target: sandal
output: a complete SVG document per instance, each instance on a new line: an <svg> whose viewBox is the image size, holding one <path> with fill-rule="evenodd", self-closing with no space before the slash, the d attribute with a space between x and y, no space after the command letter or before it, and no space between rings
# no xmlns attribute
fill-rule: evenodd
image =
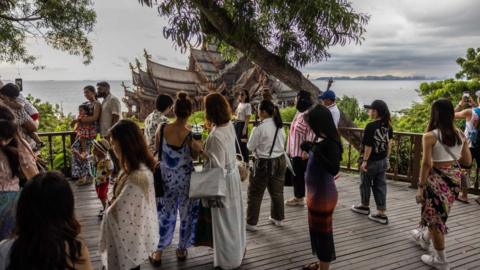
<svg viewBox="0 0 480 270"><path fill-rule="evenodd" d="M320 266L319 262L313 262L315 263L311 263L304 266L303 267L302 269L305 270L318 270Z"/></svg>
<svg viewBox="0 0 480 270"><path fill-rule="evenodd" d="M187 249L181 250L182 249L177 249L176 252L177 260L180 261L186 261L188 254L188 253Z"/></svg>
<svg viewBox="0 0 480 270"><path fill-rule="evenodd" d="M459 201L465 204L469 204L469 203L468 199L464 199L460 197L459 198L458 196L457 201Z"/></svg>
<svg viewBox="0 0 480 270"><path fill-rule="evenodd" d="M162 254L162 251L154 251L149 257L149 262L155 267L160 267L162 262L161 258ZM156 259L159 258L161 259Z"/></svg>

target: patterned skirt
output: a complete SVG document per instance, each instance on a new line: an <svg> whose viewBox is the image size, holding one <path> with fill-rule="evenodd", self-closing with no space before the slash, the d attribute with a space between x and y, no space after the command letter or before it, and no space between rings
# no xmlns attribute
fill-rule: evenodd
<svg viewBox="0 0 480 270"><path fill-rule="evenodd" d="M446 223L450 210L460 191L460 186L462 174L460 169L456 168L433 168L427 179L427 182L424 191L425 202L422 206L421 213L421 221L420 225L424 227L434 227L444 234L446 234L448 230Z"/></svg>
<svg viewBox="0 0 480 270"><path fill-rule="evenodd" d="M88 177L92 177L91 168L91 164L89 159L80 159L77 155L73 154L72 155L72 177L75 178ZM84 139L87 153L90 155L93 144L93 140L89 139ZM72 145L72 150L76 150L79 151L81 150L81 146L80 141L78 138Z"/></svg>
<svg viewBox="0 0 480 270"><path fill-rule="evenodd" d="M333 234L333 213L338 200L338 194L335 184L334 177L318 164L311 153L307 167L306 176L307 196L308 215L309 229L312 249L312 253L317 256L320 261L325 262L330 262L336 259L336 255Z"/></svg>
<svg viewBox="0 0 480 270"><path fill-rule="evenodd" d="M15 224L15 212L16 204L19 192L0 192L0 241L9 237L14 228Z"/></svg>

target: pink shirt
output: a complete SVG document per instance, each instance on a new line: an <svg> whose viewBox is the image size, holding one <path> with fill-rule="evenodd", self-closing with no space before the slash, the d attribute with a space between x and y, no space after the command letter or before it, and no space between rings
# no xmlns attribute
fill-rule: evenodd
<svg viewBox="0 0 480 270"><path fill-rule="evenodd" d="M313 132L307 123L304 119L305 112L301 113L297 112L291 124L288 140L288 153L290 157L301 157L303 152L300 147L303 142L308 141L313 141L315 137Z"/></svg>

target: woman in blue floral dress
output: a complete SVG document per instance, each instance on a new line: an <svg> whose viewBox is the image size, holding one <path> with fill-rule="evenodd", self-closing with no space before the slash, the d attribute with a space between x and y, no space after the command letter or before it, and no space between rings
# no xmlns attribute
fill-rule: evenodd
<svg viewBox="0 0 480 270"><path fill-rule="evenodd" d="M198 218L199 200L189 200L190 175L193 170L193 160L201 150L202 146L200 142L193 140L191 131L187 127L187 121L192 112L193 106L186 94L182 92L178 94L174 107L174 112L176 116L176 120L171 124L162 125L157 135L157 150L160 150L158 145L162 144L161 151L161 159L160 164L165 192L164 196L159 198L157 207L160 230L160 240L156 251L151 254L150 261L154 266L159 266L161 262L162 251L170 245L173 239L176 225L177 213L180 217L180 237L176 254L179 260L185 260L187 257L187 249L194 244L195 236L195 230Z"/></svg>

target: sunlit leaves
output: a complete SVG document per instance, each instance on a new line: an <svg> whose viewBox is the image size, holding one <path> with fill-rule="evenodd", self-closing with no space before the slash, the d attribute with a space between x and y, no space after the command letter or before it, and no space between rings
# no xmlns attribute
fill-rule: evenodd
<svg viewBox="0 0 480 270"><path fill-rule="evenodd" d="M90 0L77 0L73 1L69 0L1 0L0 9L0 61L13 63L20 62L31 64L35 62L36 58L27 51L25 44L27 38L43 39L49 45L56 49L65 51L72 55L82 56L85 64L90 63L93 58L92 51L92 46L87 36L93 29L96 19L96 15L93 9L93 2Z"/></svg>
<svg viewBox="0 0 480 270"><path fill-rule="evenodd" d="M355 12L348 1L342 0L255 0L198 0L194 1L178 0L138 0L140 3L157 7L161 15L167 17L170 24L164 28L164 36L173 41L176 46L184 50L201 43L205 40L215 40L223 42L222 47L225 51L226 44L232 45L232 40L241 41L245 44L251 44L258 43L291 64L298 67L330 57L327 50L334 45L345 45L351 42L359 43L363 40L364 28L369 19L367 15ZM221 10L221 20L230 26L222 29L213 26L212 19L202 13L201 9L206 7ZM248 55L250 47L245 46L243 53ZM221 32L225 29L229 29L229 33Z"/></svg>
<svg viewBox="0 0 480 270"><path fill-rule="evenodd" d="M467 51L466 58L459 58L456 60L457 64L461 67L461 70L456 74L456 78L458 79L465 78L468 80L473 79L480 79L480 48L475 49L470 47Z"/></svg>

